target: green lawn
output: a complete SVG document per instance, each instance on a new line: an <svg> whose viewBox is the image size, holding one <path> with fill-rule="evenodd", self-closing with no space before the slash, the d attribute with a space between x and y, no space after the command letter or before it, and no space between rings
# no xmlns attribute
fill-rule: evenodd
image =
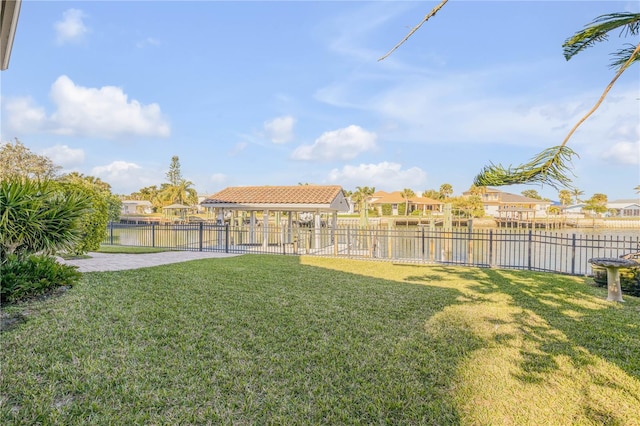
<svg viewBox="0 0 640 426"><path fill-rule="evenodd" d="M27 320L0 335L0 424L181 424L257 424L302 425L310 424L559 425L640 424L640 299L627 296L624 305L605 302L606 290L589 285L590 279L528 272L434 266L415 266L324 258L248 255L237 257L203 260L138 270L85 274L81 283L60 297L19 307Z"/></svg>
<svg viewBox="0 0 640 426"><path fill-rule="evenodd" d="M170 249L162 248L135 246L106 245L102 244L97 252L106 253L134 254L158 253L161 252L171 251Z"/></svg>

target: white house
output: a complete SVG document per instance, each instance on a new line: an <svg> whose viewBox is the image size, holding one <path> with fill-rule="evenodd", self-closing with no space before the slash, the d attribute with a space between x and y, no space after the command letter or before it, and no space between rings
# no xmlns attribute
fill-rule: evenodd
<svg viewBox="0 0 640 426"><path fill-rule="evenodd" d="M149 214L153 212L152 203L146 200L123 200L121 207L121 214L125 215L134 214Z"/></svg>
<svg viewBox="0 0 640 426"><path fill-rule="evenodd" d="M562 210L564 216L568 218L582 218L584 217L583 208L585 205L584 203L579 203L581 204L576 204L563 207Z"/></svg>
<svg viewBox="0 0 640 426"><path fill-rule="evenodd" d="M547 209L552 205L551 201L531 198L520 195L503 192L494 188L487 187L483 193L479 194L483 204L484 210L486 215L498 218L513 219L521 219L519 220L538 218L547 216ZM469 191L463 193L464 196L474 195Z"/></svg>
<svg viewBox="0 0 640 426"><path fill-rule="evenodd" d="M608 216L613 217L640 217L640 199L623 199L621 200L615 200L607 203L607 208L609 212Z"/></svg>

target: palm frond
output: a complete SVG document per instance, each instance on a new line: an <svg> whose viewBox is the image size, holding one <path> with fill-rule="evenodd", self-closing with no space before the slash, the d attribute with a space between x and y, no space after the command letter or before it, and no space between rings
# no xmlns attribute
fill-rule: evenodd
<svg viewBox="0 0 640 426"><path fill-rule="evenodd" d="M479 186L500 186L516 184L546 184L556 189L562 187L571 188L571 184L572 180L569 174L574 175L570 168L572 156L579 156L571 149L566 146L555 146L544 150L533 158L527 163L514 167L510 166L506 168L500 164L487 166L478 174L474 180L474 185Z"/></svg>
<svg viewBox="0 0 640 426"><path fill-rule="evenodd" d="M582 30L576 33L565 41L563 45L563 50L566 60L570 59L578 53L583 50L594 45L595 43L606 40L610 31L621 28L621 35L637 35L640 27L640 13L635 13L623 12L621 13L614 13L602 15L596 18Z"/></svg>
<svg viewBox="0 0 640 426"><path fill-rule="evenodd" d="M613 58L610 64L610 68L619 68L623 66L627 63L634 53L636 46L631 44L627 44L628 47L619 50L611 54ZM631 62L640 61L640 53L636 53Z"/></svg>

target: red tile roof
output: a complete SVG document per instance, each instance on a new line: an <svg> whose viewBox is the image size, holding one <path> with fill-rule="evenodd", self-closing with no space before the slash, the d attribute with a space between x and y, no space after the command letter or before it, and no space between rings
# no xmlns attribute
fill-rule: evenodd
<svg viewBox="0 0 640 426"><path fill-rule="evenodd" d="M385 193L381 194L380 198L370 203L372 204L386 204L405 203L406 199L402 195L401 191L396 191L391 193ZM409 199L410 203L418 205L433 205L444 204L443 202L429 198L425 197L418 197L414 196ZM375 199L375 193L374 196Z"/></svg>
<svg viewBox="0 0 640 426"><path fill-rule="evenodd" d="M244 204L331 204L342 191L342 187L335 185L330 186L310 185L299 185L297 186L261 186L229 187L205 199L201 204L227 204L231 203Z"/></svg>

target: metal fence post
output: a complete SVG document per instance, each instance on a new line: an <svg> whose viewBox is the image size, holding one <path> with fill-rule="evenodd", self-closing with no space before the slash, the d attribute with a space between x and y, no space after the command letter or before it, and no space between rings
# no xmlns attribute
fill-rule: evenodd
<svg viewBox="0 0 640 426"><path fill-rule="evenodd" d="M420 227L421 231L421 259L423 263L425 259L425 237L424 226L422 226Z"/></svg>
<svg viewBox="0 0 640 426"><path fill-rule="evenodd" d="M529 230L528 234L528 238L527 253L528 259L527 263L528 271L532 269L531 265L532 261L532 230Z"/></svg>
<svg viewBox="0 0 640 426"><path fill-rule="evenodd" d="M153 223L152 224L152 247L156 248L155 247L155 230L156 226L155 222Z"/></svg>
<svg viewBox="0 0 640 426"><path fill-rule="evenodd" d="M199 222L199 251L203 251L203 222Z"/></svg>
<svg viewBox="0 0 640 426"><path fill-rule="evenodd" d="M471 226L468 227L468 232L467 237L468 235L467 241L468 239L467 250L467 264L473 265L473 231Z"/></svg>
<svg viewBox="0 0 640 426"><path fill-rule="evenodd" d="M225 224L224 226L225 234L224 238L225 240L225 253L229 253L229 239L230 235L229 228L229 224Z"/></svg>
<svg viewBox="0 0 640 426"><path fill-rule="evenodd" d="M576 235L575 232L572 236L572 245L571 264L571 274L575 274L575 265L576 245Z"/></svg>
<svg viewBox="0 0 640 426"><path fill-rule="evenodd" d="M113 238L114 240L113 231L113 221L111 221L109 222L110 238L110 245L113 245Z"/></svg>
<svg viewBox="0 0 640 426"><path fill-rule="evenodd" d="M492 267L493 267L494 262L493 257L493 230L489 230L489 266Z"/></svg>

